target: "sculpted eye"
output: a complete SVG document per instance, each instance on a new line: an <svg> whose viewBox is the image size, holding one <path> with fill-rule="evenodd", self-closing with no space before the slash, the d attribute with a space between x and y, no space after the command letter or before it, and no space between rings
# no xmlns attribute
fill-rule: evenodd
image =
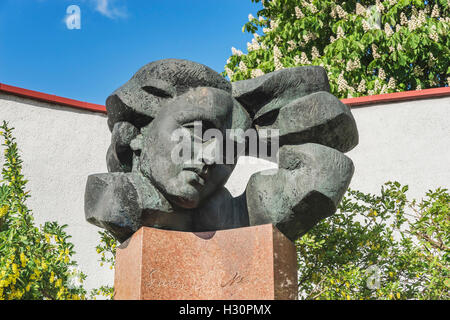
<svg viewBox="0 0 450 320"><path fill-rule="evenodd" d="M215 128L215 127L210 121L202 120L196 120L198 121L194 121L183 124L182 126L187 129L191 132L191 134L195 140L206 141L204 138L204 134L208 129Z"/></svg>
<svg viewBox="0 0 450 320"><path fill-rule="evenodd" d="M142 89L151 94L158 97L163 98L171 98L173 97L172 93L169 92L169 90L165 90L165 89L154 86L146 86L142 87Z"/></svg>
<svg viewBox="0 0 450 320"><path fill-rule="evenodd" d="M278 116L280 109L277 109L270 111L259 116L254 118L254 124L261 127L272 125L276 120Z"/></svg>

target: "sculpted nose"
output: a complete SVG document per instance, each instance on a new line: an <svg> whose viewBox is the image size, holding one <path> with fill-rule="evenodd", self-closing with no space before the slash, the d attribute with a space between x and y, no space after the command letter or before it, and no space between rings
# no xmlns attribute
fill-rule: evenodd
<svg viewBox="0 0 450 320"><path fill-rule="evenodd" d="M203 143L201 155L202 159L200 160L207 165L211 165L215 164L217 159L216 155L218 151L218 140L215 138L213 138Z"/></svg>

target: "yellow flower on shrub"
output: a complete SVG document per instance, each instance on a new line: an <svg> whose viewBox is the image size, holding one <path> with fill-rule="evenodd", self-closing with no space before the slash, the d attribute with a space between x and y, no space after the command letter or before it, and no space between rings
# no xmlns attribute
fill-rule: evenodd
<svg viewBox="0 0 450 320"><path fill-rule="evenodd" d="M23 269L26 266L27 260L24 253L22 251L20 254L20 259L22 267Z"/></svg>
<svg viewBox="0 0 450 320"><path fill-rule="evenodd" d="M0 208L0 217L1 219L4 215L5 216L9 209L9 206L6 205Z"/></svg>

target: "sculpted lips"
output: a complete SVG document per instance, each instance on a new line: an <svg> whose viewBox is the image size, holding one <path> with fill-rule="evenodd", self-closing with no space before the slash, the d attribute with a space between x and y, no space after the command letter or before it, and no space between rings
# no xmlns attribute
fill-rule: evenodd
<svg viewBox="0 0 450 320"><path fill-rule="evenodd" d="M191 164L185 164L183 167L183 171L187 173L187 172L192 173L192 179L190 179L189 183L193 184L197 184L201 186L205 186L204 185L208 175L208 168L204 163L200 164L193 164L189 163Z"/></svg>

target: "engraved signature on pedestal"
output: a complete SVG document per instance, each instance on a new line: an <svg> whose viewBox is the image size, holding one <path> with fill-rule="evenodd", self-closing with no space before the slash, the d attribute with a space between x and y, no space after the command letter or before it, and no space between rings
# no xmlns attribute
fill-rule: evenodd
<svg viewBox="0 0 450 320"><path fill-rule="evenodd" d="M145 283L145 286L151 288L166 288L179 289L183 290L186 289L195 290L199 290L205 285L199 282L190 285L176 278L172 279L166 279L162 277L154 277L161 272L157 269L150 270L148 279ZM245 283L247 279L238 272L234 272L236 273L230 278L226 278L218 282L218 285L222 288L230 287Z"/></svg>
<svg viewBox="0 0 450 320"><path fill-rule="evenodd" d="M242 277L238 272L236 272L233 277L229 280L225 282L220 284L221 287L224 288L228 286L233 286L233 285L241 283L244 279L243 275Z"/></svg>

